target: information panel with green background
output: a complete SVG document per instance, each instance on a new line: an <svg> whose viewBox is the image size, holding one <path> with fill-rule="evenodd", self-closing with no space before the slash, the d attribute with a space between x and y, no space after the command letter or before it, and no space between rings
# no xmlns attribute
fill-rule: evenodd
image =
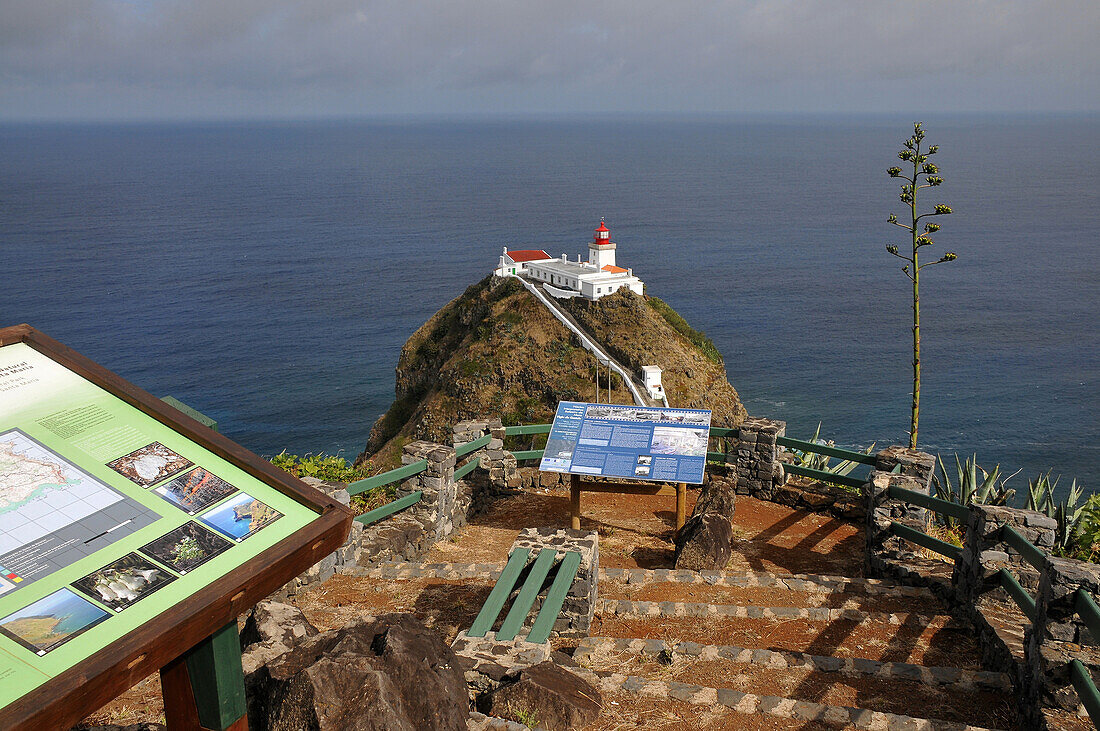
<svg viewBox="0 0 1100 731"><path fill-rule="evenodd" d="M0 346L0 709L144 624L315 520L318 513L26 344Z"/></svg>

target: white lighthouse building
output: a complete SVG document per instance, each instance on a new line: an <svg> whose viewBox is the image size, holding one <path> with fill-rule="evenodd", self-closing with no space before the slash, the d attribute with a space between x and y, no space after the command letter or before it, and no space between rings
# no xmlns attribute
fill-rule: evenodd
<svg viewBox="0 0 1100 731"><path fill-rule="evenodd" d="M641 295L645 284L628 268L622 268L616 264L616 244L611 240L609 231L602 218L588 247L588 261L582 261L579 255L576 262L570 261L564 253L560 259L551 257L541 250L526 250L510 252L505 248L497 268L494 273L498 276L525 276L529 279L543 283L546 291L557 298L580 297L595 300L624 288Z"/></svg>

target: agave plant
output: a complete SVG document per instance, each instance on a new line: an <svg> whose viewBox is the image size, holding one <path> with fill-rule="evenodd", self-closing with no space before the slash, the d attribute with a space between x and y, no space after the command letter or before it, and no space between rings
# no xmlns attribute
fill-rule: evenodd
<svg viewBox="0 0 1100 731"><path fill-rule="evenodd" d="M832 465L832 459L827 455L802 450L792 449L791 452L794 458L794 464L838 475L849 475L860 463L850 460L841 460ZM820 439L821 422L819 422L814 434L808 441L812 443L831 447L835 446L835 441ZM862 451L863 454L871 454L875 446L873 442L870 447Z"/></svg>
<svg viewBox="0 0 1100 731"><path fill-rule="evenodd" d="M1060 476L1051 481L1051 471L1029 480L1026 509L1041 512L1057 521L1055 540L1056 550L1063 554L1072 551L1082 527L1082 521L1086 514L1086 509L1091 501L1080 503L1084 488L1074 479L1071 483L1066 498L1060 502L1055 501L1054 495Z"/></svg>
<svg viewBox="0 0 1100 731"><path fill-rule="evenodd" d="M990 472L978 465L976 454L968 458L963 463L956 452L955 457L955 468L956 482L953 483L941 457L937 455L938 473L934 471L932 480L936 498L963 505L975 504L998 505L1006 505L1015 494L1015 490L1007 486L1007 482L1019 472L999 480L1001 473L999 464ZM951 516L937 516L949 527L954 528L959 521Z"/></svg>

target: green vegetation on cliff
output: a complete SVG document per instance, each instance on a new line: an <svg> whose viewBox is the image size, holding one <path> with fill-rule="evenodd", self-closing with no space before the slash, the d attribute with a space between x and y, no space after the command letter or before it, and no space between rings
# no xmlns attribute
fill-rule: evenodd
<svg viewBox="0 0 1100 731"><path fill-rule="evenodd" d="M500 417L506 424L549 422L560 400L595 400L596 360L553 315L514 279L485 278L446 305L414 333L403 347L396 371L395 402L373 426L368 443L356 463L372 458L381 468L397 462L402 445L415 438L449 443L452 425L464 419ZM571 300L567 306L574 318L624 366L640 375L641 365L656 364L663 368L666 392L673 406L712 408L716 425L735 425L745 416L735 389L728 382L716 348L665 304L653 305L626 290L593 303ZM634 403L629 391L617 376L612 379L612 402ZM607 372L599 368L601 400L606 400Z"/></svg>
<svg viewBox="0 0 1100 731"><path fill-rule="evenodd" d="M708 358L714 362L720 364L724 362L721 354L710 339L703 333L692 328L683 317L662 300L655 297L647 297L648 304L662 316L674 330L686 338L693 344Z"/></svg>

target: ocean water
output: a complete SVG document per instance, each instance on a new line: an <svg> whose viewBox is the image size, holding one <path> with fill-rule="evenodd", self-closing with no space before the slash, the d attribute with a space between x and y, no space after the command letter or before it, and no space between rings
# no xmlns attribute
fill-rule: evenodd
<svg viewBox="0 0 1100 731"><path fill-rule="evenodd" d="M502 246L581 254L600 216L606 217L621 261L716 343L751 414L785 419L791 436L808 437L820 421L823 434L849 447L905 441L910 387L910 289L885 245L904 242L884 220L902 211L896 184L883 173L911 128L912 117L833 117L602 119L0 126L0 325L28 322L155 394L175 396L219 421L223 432L258 453L325 451L354 457L393 396L394 369L402 343L432 313L490 271ZM1100 142L1100 116L926 117L946 183L922 199L952 205L935 251L957 250L960 260L925 270L922 280L923 380L920 446L943 455L977 453L981 464L1024 471L1010 483L1023 490L1027 477L1050 468L1095 490L1100 457L1100 326L1098 322L1100 173L1092 157Z"/></svg>

